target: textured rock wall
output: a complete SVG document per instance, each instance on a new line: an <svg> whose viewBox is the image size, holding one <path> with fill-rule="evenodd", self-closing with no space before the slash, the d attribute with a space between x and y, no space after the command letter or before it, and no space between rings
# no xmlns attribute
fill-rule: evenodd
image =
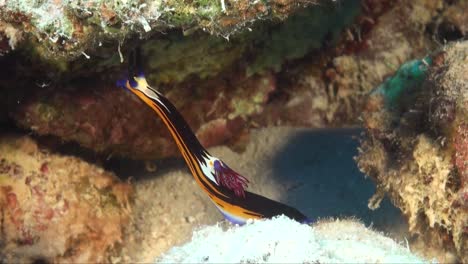
<svg viewBox="0 0 468 264"><path fill-rule="evenodd" d="M8 116L20 126L41 135L54 135L64 141L73 141L98 152L149 159L177 154L161 122L128 95L115 88L115 81L125 75L125 56L132 47L142 44L148 80L172 100L207 146L228 143L232 145L247 134L249 128L282 125L321 127L355 125L362 110L365 94L394 72L403 62L416 57L421 57L444 41L466 36L465 17L458 14L467 7L464 1L445 2L436 0L390 1L347 1L339 4L328 1L322 1L306 9L285 8L293 13L280 24L278 20L248 24L244 29L228 39L194 30L184 36L179 29L167 30L167 34L155 33L144 40L129 36L123 41L117 38L93 44L94 51L86 51L83 56L49 59L36 51L45 43L30 44L31 34L25 32L31 25L22 23L20 27L8 18L0 27L4 44L9 43L17 47L16 52L0 57L0 62L5 68L0 74L0 119ZM133 28L137 33L141 28L123 23L122 27ZM99 12L91 4L90 11L95 16L99 16Z"/></svg>
<svg viewBox="0 0 468 264"><path fill-rule="evenodd" d="M300 58L312 50L320 48L324 40L331 41L338 38L341 29L355 17L359 8L358 0L340 5L325 1L319 5L303 10L292 16L283 23L257 23L252 25L252 30L238 34L230 40L200 32L184 37L175 31L166 36L159 36L141 42L149 81L163 91L172 100L207 146L219 144L234 140L245 131L259 122L251 118L265 119L262 113L277 89L277 78L275 72L280 70L285 61ZM66 141L75 141L95 151L123 155L133 155L140 158L152 158L174 155L176 151L161 122L139 103L115 87L115 81L125 75L125 62L120 64L120 55L115 46L110 47L103 44L102 53L89 59L82 58L74 61L58 60L44 61L36 57L20 57L27 49L1 59L10 70L4 73L0 86L10 115L20 126L32 130L41 135L54 135ZM134 40L121 49L123 53L135 45L138 40Z"/></svg>
<svg viewBox="0 0 468 264"><path fill-rule="evenodd" d="M371 208L376 208L386 193L409 219L410 230L421 243L421 247L432 257L437 256L439 261L446 262L459 261L466 262L468 258L468 176L467 157L468 89L468 41L451 45L442 52L422 60L411 61L403 65L393 77L374 90L369 97L363 117L364 123L367 130L367 139L362 142L358 162L359 168L377 182L378 192L368 203Z"/></svg>
<svg viewBox="0 0 468 264"><path fill-rule="evenodd" d="M112 174L76 158L59 156L42 149L29 137L3 136L0 141L0 261L8 263L37 261L56 262L98 262L109 261L112 255L116 255L123 237L123 232L130 219L131 208L129 202L132 189L128 184L122 183Z"/></svg>
<svg viewBox="0 0 468 264"><path fill-rule="evenodd" d="M43 57L51 58L62 57L67 60L80 56L87 56L95 52L100 43L115 40L123 40L130 37L147 37L157 32L165 31L175 28L181 28L186 35L199 29L218 35L226 37L239 30L243 30L255 21L269 19L283 19L296 10L314 4L314 0L288 1L252 1L248 0L236 1L219 0L187 1L174 0L166 1L104 1L100 0L72 1L18 1L1 1L0 6L0 20L5 22L9 26L21 32L22 39ZM9 45L2 48L4 52L15 48L15 42L20 39L7 31L3 31L5 37L9 39Z"/></svg>

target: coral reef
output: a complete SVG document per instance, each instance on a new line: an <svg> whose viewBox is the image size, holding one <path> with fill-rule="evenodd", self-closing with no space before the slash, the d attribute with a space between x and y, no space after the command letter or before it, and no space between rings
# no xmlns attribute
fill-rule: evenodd
<svg viewBox="0 0 468 264"><path fill-rule="evenodd" d="M320 127L356 125L358 117L364 106L364 95L407 60L422 56L437 45L437 40L453 39L464 35L463 16L457 15L466 5L461 1L418 0L409 2L408 1L348 1L341 3L322 1L306 9L297 10L281 23L276 20L269 23L252 23L242 31L230 37L228 41L220 37L196 31L184 36L176 31L168 31L166 35L156 33L144 41L131 38L119 44L103 41L101 47L95 43L96 53L88 52L89 60L84 55L72 61L64 60L58 61L37 59L39 53L26 45L0 58L5 70L0 72L0 96L2 119L6 111L21 127L32 130L39 135L55 135L63 141L74 141L97 152L148 159L173 155L177 153L162 125L149 111L142 110L130 97L112 90L116 79L121 78L123 54L135 45L142 45L148 81L168 96L188 119L191 126L208 146L225 143L234 144L249 128L282 125ZM0 26L3 42L26 38L23 31L18 31L8 23ZM444 29L448 27L460 33L452 34ZM354 19L354 24L343 30Z"/></svg>
<svg viewBox="0 0 468 264"><path fill-rule="evenodd" d="M157 263L284 263L288 262L297 263L402 263L424 263L425 261L414 255L407 249L396 243L392 240L365 227L362 223L352 220L323 221L311 226L300 224L284 216L280 216L272 219L252 221L241 227L235 226L222 227L218 225L206 227L194 233L191 241L182 246L173 248L159 259ZM239 246L232 248L232 243Z"/></svg>
<svg viewBox="0 0 468 264"><path fill-rule="evenodd" d="M184 34L175 28L163 34L155 33L149 38L141 40L134 37L124 41L116 37L106 41L102 39L100 43L94 45L95 52L82 53L79 57L71 61L63 59L55 52L51 58L41 58L41 52L34 50L31 46L19 45L21 56L17 58L19 65L23 61L30 63L32 59L36 64L45 66L48 71L29 65L29 70L37 77L41 75L54 75L54 79L63 78L76 78L83 75L88 76L112 68L110 72L118 70L124 60L127 51L137 45L141 45L148 65L148 78L153 84L166 83L174 83L186 80L191 76L202 78L215 76L223 71L228 70L240 60L243 68L251 75L266 70L273 69L278 70L286 60L300 58L312 50L320 48L324 41L329 42L336 40L344 26L348 25L359 12L359 1L354 0L338 5L330 1L324 0L309 8L299 8L281 23L277 20L260 21L253 23L243 30L227 39L195 30L189 35ZM16 29L20 34L25 35L20 29ZM22 68L13 63L12 67Z"/></svg>
<svg viewBox="0 0 468 264"><path fill-rule="evenodd" d="M285 24L272 23L255 23L248 27L253 31L240 32L228 40L198 32L183 36L176 32L169 32L167 36L156 36L143 42L142 47L145 59L147 78L152 85L157 85L177 106L188 120L191 126L208 146L234 140L241 130L248 127L240 124L258 115L259 119L276 88L276 77L272 71L280 70L285 61L298 58L321 46L324 40L331 41L337 38L341 29L355 17L359 9L359 1L349 1L340 5L329 1L323 1L318 5L303 10L285 20ZM89 60L83 57L71 62L40 61L28 48L0 59L1 63L11 70L0 73L0 101L4 101L10 116L22 127L33 130L40 135L54 135L65 141L75 141L88 148L108 154L129 155L147 159L174 155L176 151L166 134L161 123L150 112L142 110L127 96L116 93L121 91L114 87L115 80L121 77L116 72L121 71L120 55L116 50L117 45L110 46L103 42L102 47L97 47L101 53L96 55L89 53ZM122 53L137 44L128 42L122 45ZM306 27L308 34L302 34Z"/></svg>
<svg viewBox="0 0 468 264"><path fill-rule="evenodd" d="M319 127L332 126L355 125L362 110L366 94L380 83L388 76L394 73L402 63L411 59L424 56L429 50L433 50L436 46L432 36L428 34L426 28L434 22L440 19L439 11L452 7L461 8L461 2L450 5L442 1L422 0L415 1L362 1L363 11L354 25L347 28L340 42L333 48L333 52L329 58L323 56L316 62L302 65L295 77L297 81L289 85L287 92L289 96L282 111L283 124L299 125Z"/></svg>
<svg viewBox="0 0 468 264"><path fill-rule="evenodd" d="M360 154L357 158L359 168L377 182L378 190L374 197L369 201L369 207L376 208L384 194L388 194L392 200L408 218L410 230L418 241L422 243L428 256L436 257L443 262L459 261L468 262L468 165L468 129L468 41L453 44L430 57L405 63L393 76L378 87L369 95L362 117L368 135L361 145Z"/></svg>
<svg viewBox="0 0 468 264"><path fill-rule="evenodd" d="M43 56L50 57L64 56L68 59L83 55L92 54L98 43L110 40L120 40L137 35L141 37L148 37L156 31L166 31L173 28L182 28L187 35L198 29L227 37L234 32L249 26L253 21L268 19L284 19L295 10L316 3L312 0L291 1L287 0L259 1L243 0L239 1L219 0L189 1L174 0L166 1L113 1L89 0L76 2L72 1L48 1L0 1L0 19L28 36L24 40Z"/></svg>
<svg viewBox="0 0 468 264"><path fill-rule="evenodd" d="M130 209L129 198L132 186L118 181L115 176L76 158L59 156L41 149L29 137L3 136L0 140L0 209L1 213L0 230L0 262L50 261L55 262L99 262L108 261L112 255L117 253L122 240L123 230L129 219Z"/></svg>
<svg viewBox="0 0 468 264"><path fill-rule="evenodd" d="M30 94L17 105L13 116L22 126L29 127L38 134L54 134L65 140L73 140L95 151L137 158L145 159L174 155L178 152L169 134L157 116L129 93L123 90L101 82L103 86L96 90L80 87L74 84L69 84L65 89L67 93L58 93L53 89L45 88ZM239 83L235 89L227 85L220 85L212 84L211 97L201 97L202 91L195 86L192 91L185 89L176 89L166 94L180 110L205 146L210 146L223 143L236 135L243 129L242 119L262 111L270 93L276 88L274 80L270 75L264 75Z"/></svg>
<svg viewBox="0 0 468 264"><path fill-rule="evenodd" d="M18 127L39 136L53 135L55 142L76 142L92 151L96 157L124 156L136 159L151 159L178 155L176 147L160 120L129 93L115 87L115 81L125 75L126 54L137 45L142 48L147 79L175 104L206 147L228 143L240 148L246 140L251 128L276 126L339 127L356 125L361 114L367 133L357 160L360 168L378 184L377 194L368 202L371 208L377 207L386 193L409 219L412 249L426 252L428 258L437 257L441 262L458 261L468 262L468 163L467 42L453 44L440 53L424 57L447 42L466 38L468 2L463 0L388 0L378 1L286 0L122 1L87 0L83 1L0 1L0 123ZM137 185L136 213L130 218L130 186L120 182L110 173L75 158L60 156L39 148L30 138L0 137L0 262L17 262L31 260L82 262L147 262L174 244L183 242L195 224L212 224L218 215L193 189L191 178L180 174ZM278 198L287 190L296 188L293 182L283 186L271 185L271 177L262 177L260 185L273 198ZM251 172L257 169L268 175L272 165L258 165L268 158L256 152L249 160ZM236 155L231 163L246 166ZM155 194L155 186L165 189ZM267 146L272 140L258 141ZM246 259L258 262L264 258Z"/></svg>
<svg viewBox="0 0 468 264"><path fill-rule="evenodd" d="M290 60L301 58L312 50L316 50L322 47L324 41L332 42L338 38L343 28L352 22L359 12L359 1L353 0L336 5L329 1L321 1L319 5L297 11L281 23L256 23L250 26L249 30L238 34L226 40L215 36L208 36L204 34L193 34L189 36L171 35L163 39L155 39L146 41L142 48L148 61L147 70L148 80L154 84L167 83L171 84L183 81L194 75L202 79L216 76L220 73L233 67L240 67L246 74L243 78L259 73L269 73L270 70L279 71L284 63Z"/></svg>

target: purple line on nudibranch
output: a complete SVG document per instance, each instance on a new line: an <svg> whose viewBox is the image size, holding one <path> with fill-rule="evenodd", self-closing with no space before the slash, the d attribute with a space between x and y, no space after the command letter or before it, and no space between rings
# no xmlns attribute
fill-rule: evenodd
<svg viewBox="0 0 468 264"><path fill-rule="evenodd" d="M215 160L213 165L214 169L214 174L216 182L221 185L226 187L234 192L237 196L241 197L245 197L244 189L247 188L249 182L247 178L239 174L233 170L220 160Z"/></svg>
<svg viewBox="0 0 468 264"><path fill-rule="evenodd" d="M229 221L230 223L239 225L241 226L245 224L246 223L246 219L243 219L230 214L231 213L229 213L218 207L217 207L220 212L221 212L225 219Z"/></svg>
<svg viewBox="0 0 468 264"><path fill-rule="evenodd" d="M126 86L127 84L127 79L119 79L118 81L117 79L116 86L125 90L128 90Z"/></svg>

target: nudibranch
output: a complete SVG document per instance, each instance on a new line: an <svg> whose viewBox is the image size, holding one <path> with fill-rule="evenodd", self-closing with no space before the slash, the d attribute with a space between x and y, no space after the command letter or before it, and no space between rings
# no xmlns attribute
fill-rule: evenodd
<svg viewBox="0 0 468 264"><path fill-rule="evenodd" d="M176 143L190 171L198 184L208 196L227 220L235 224L243 224L249 219L254 219L269 218L283 214L290 218L302 223L306 223L310 222L306 216L296 209L292 207L245 190L249 183L247 179L233 170L225 163L221 160L209 154L207 150L200 143L191 129L182 116L171 102L161 93L157 90L149 86L143 74L139 74L136 76L130 76L129 79L117 84L129 90L139 98L155 112L162 120Z"/></svg>

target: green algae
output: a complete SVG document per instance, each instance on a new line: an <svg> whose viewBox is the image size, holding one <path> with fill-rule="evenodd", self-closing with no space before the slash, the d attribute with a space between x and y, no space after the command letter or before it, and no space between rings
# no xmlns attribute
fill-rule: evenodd
<svg viewBox="0 0 468 264"><path fill-rule="evenodd" d="M253 26L251 31L247 31L236 35L227 40L218 36L208 35L201 32L187 36L177 33L172 33L164 39L158 39L147 41L143 46L144 53L148 61L147 74L151 83L161 83L182 82L189 76L194 75L202 79L214 76L241 60L249 61L245 69L248 76L270 70L279 71L285 61L301 58L314 49L320 49L325 41L332 41L336 40L344 27L350 23L359 14L360 8L359 1L353 0L338 5L326 1L322 4L311 7L291 16L282 23L259 23Z"/></svg>
<svg viewBox="0 0 468 264"><path fill-rule="evenodd" d="M151 40L145 43L142 47L146 59L148 80L152 83L160 83L181 82L191 75L195 75L202 79L216 75L240 58L245 48L245 44L239 41L232 41L228 42L224 39L219 37L203 34L196 34L186 38L179 33L170 35L165 40Z"/></svg>
<svg viewBox="0 0 468 264"><path fill-rule="evenodd" d="M198 23L195 22L208 21L213 21L222 15L221 2L218 0L205 0L191 1L191 2L176 0L168 1L165 4L171 8L166 8L165 12L162 13L161 18L166 21L170 25L177 27L183 27L185 28Z"/></svg>
<svg viewBox="0 0 468 264"><path fill-rule="evenodd" d="M399 109L403 103L411 99L411 95L418 91L421 86L422 82L426 79L429 67L432 63L432 60L429 56L420 60L414 60L404 63L397 71L394 76L393 76L377 87L372 93L375 94L380 94L384 96L385 106L388 109Z"/></svg>
<svg viewBox="0 0 468 264"><path fill-rule="evenodd" d="M257 113L261 111L262 107L261 105L255 102L250 101L246 99L238 98L233 98L231 102L231 106L234 108L233 111L228 116L229 119L233 119L239 116L243 118L252 114Z"/></svg>
<svg viewBox="0 0 468 264"><path fill-rule="evenodd" d="M50 122L57 119L60 115L59 111L53 106L45 103L39 103L36 107L37 112L39 117L42 122Z"/></svg>
<svg viewBox="0 0 468 264"><path fill-rule="evenodd" d="M110 39L121 40L148 33L155 30L164 31L176 28L184 29L194 27L200 28L216 34L225 34L224 29L219 20L226 15L220 0L203 0L193 1L173 0L161 1L118 0L114 1L104 0L51 1L14 0L0 4L0 20L17 24L25 23L23 26L33 42L39 46L48 46L43 55L47 58L59 55L68 60L77 58L84 51L93 47L97 42ZM243 17L239 10L230 10L233 16ZM60 54L56 54L56 49L68 51Z"/></svg>
<svg viewBox="0 0 468 264"><path fill-rule="evenodd" d="M280 71L283 61L301 58L312 50L321 48L326 40L330 42L336 41L343 28L352 22L355 17L360 13L360 1L354 0L342 1L338 4L327 1L321 1L319 5L308 8L299 12L271 29L267 28L260 32L256 38L256 42L260 41L258 51L253 61L247 68L247 74L250 75L270 69Z"/></svg>
<svg viewBox="0 0 468 264"><path fill-rule="evenodd" d="M272 88L272 83L267 79L263 78L253 85L257 88L255 90L249 89L249 86L244 87L240 87L230 101L230 106L232 109L228 116L229 119L233 119L237 117L247 118L247 117L252 115L261 113L263 110L263 106L265 102L268 95Z"/></svg>

